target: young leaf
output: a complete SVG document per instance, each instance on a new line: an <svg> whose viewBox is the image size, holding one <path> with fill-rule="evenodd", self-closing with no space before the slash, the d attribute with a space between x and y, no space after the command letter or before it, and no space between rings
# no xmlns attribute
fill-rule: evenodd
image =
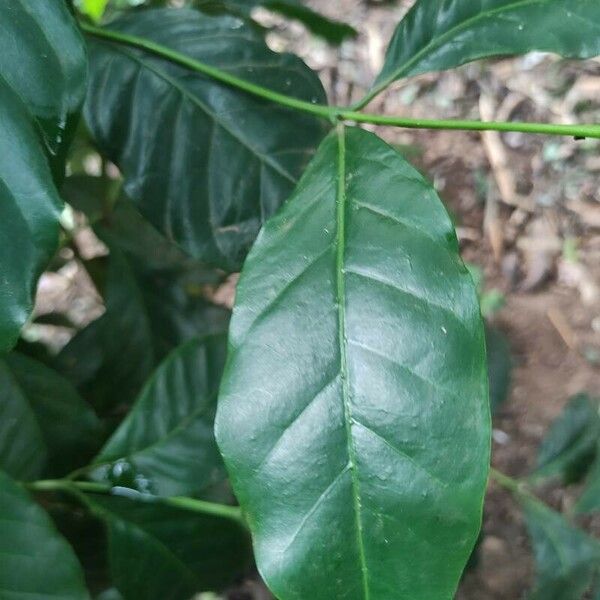
<svg viewBox="0 0 600 600"><path fill-rule="evenodd" d="M535 50L551 52L567 57L588 58L600 54L600 38L597 33L600 26L600 12L596 0L487 0L483 2L470 0L446 0L442 6L429 0L418 0L399 24L389 45L384 65L368 97L372 97L396 80L430 71L450 69L477 59L520 54Z"/></svg>
<svg viewBox="0 0 600 600"><path fill-rule="evenodd" d="M60 598L66 600L87 600L89 596L85 588L83 575L76 557L67 543L58 533L47 515L28 495L20 486L0 470L0 520L2 524L2 534L0 538L0 597L7 600L21 598Z"/></svg>
<svg viewBox="0 0 600 600"><path fill-rule="evenodd" d="M188 342L171 353L150 379L129 414L93 462L103 465L94 472L94 478L120 484L118 473L123 473L137 485L143 485L146 491L165 496L195 495L224 478L224 469L214 439L213 426L217 395L226 353L226 336L215 336Z"/></svg>
<svg viewBox="0 0 600 600"><path fill-rule="evenodd" d="M86 463L101 444L101 432L100 425L94 413L68 382L43 364L14 352L0 361L0 467L14 477L22 479L31 479L43 473L50 476L64 475L74 468Z"/></svg>
<svg viewBox="0 0 600 600"><path fill-rule="evenodd" d="M249 539L243 527L237 523L223 518L210 517L188 510L175 508L154 502L136 502L123 498L86 495L84 499L94 514L106 523L108 532L108 559L113 582L125 600L188 600L195 592L218 589L229 583L249 565L251 553Z"/></svg>
<svg viewBox="0 0 600 600"><path fill-rule="evenodd" d="M158 56L129 46L95 40L90 45L90 65L91 81L85 113L87 122L100 148L124 171L126 192L150 221L191 255L228 270L239 268L263 221L273 214L291 190L323 134L323 126L316 118L291 111L210 79ZM111 29L145 38L232 74L308 101L325 102L324 91L316 75L295 56L271 52L255 29L234 17L211 17L192 10L156 9L130 15L111 23ZM109 78L111 86L103 85Z"/></svg>
<svg viewBox="0 0 600 600"><path fill-rule="evenodd" d="M83 13L88 15L92 20L97 22L100 21L104 13L109 2L109 0L77 0L77 4L79 8Z"/></svg>
<svg viewBox="0 0 600 600"><path fill-rule="evenodd" d="M583 594L591 585L594 577L600 566L600 544L580 530L572 526L559 514L546 507L540 502L525 500L524 505L526 522L532 542L535 556L537 573L533 591L530 600L580 600Z"/></svg>
<svg viewBox="0 0 600 600"><path fill-rule="evenodd" d="M239 285L230 335L230 352L220 392L216 426L217 440L237 494L253 533L258 568L279 599L378 599L445 600L451 597L477 537L489 462L490 429L483 328L473 281L459 257L457 241L449 218L433 188L395 151L372 134L358 129L340 129L323 143L291 199L264 228L246 262Z"/></svg>
<svg viewBox="0 0 600 600"><path fill-rule="evenodd" d="M582 478L591 464L596 453L598 441L600 437L600 416L598 412L598 403L585 394L578 394L569 400L561 414L553 423L541 444L533 477L538 478L561 476L566 483L575 482Z"/></svg>

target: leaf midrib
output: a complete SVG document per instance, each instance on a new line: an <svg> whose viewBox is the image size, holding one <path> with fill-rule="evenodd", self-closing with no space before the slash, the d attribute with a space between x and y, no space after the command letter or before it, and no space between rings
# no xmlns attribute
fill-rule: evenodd
<svg viewBox="0 0 600 600"><path fill-rule="evenodd" d="M356 453L353 441L352 430L352 416L348 376L347 355L347 341L345 317L345 304L346 300L345 285L345 250L346 234L345 230L346 212L346 166L345 129L344 124L339 124L337 129L338 151L337 191L336 202L336 237L335 241L336 259L336 298L338 317L338 338L340 358L340 371L342 386L342 396L348 455L348 464L351 476L356 531L363 586L364 600L369 600L370 594L361 517L360 485L356 471Z"/></svg>
<svg viewBox="0 0 600 600"><path fill-rule="evenodd" d="M487 11L483 11L453 27L438 37L433 39L410 59L393 72L390 76L385 79L378 84L375 89L382 90L394 81L407 74L414 65L430 52L436 49L458 33L470 27L479 21L503 12L535 4L541 4L546 0L520 0L510 4Z"/></svg>

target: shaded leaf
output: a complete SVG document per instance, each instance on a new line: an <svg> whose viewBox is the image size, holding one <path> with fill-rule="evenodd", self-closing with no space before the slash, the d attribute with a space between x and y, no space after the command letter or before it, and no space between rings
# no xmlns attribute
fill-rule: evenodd
<svg viewBox="0 0 600 600"><path fill-rule="evenodd" d="M114 249L110 257L106 288L106 313L77 334L58 355L55 362L57 369L66 376L95 407L103 415L119 406L125 406L133 400L150 374L155 364L153 341L149 318L144 306L143 299L130 265L122 253Z"/></svg>
<svg viewBox="0 0 600 600"><path fill-rule="evenodd" d="M7 600L21 598L49 598L54 597L66 600L84 600L88 598L80 566L74 553L66 542L58 533L47 515L16 482L0 471L0 519L2 523L2 534L0 538L0 597Z"/></svg>
<svg viewBox="0 0 600 600"><path fill-rule="evenodd" d="M259 571L280 599L383 599L439 600L451 597L477 537L488 470L490 428L483 330L474 284L458 254L458 244L449 218L433 188L395 151L372 134L353 128L328 136L285 207L264 228L246 262L239 284L230 334L230 352L220 392L216 426L217 439L235 490L252 530Z"/></svg>
<svg viewBox="0 0 600 600"><path fill-rule="evenodd" d="M596 454L598 443L600 439L600 416L598 412L598 402L585 394L578 394L569 400L559 417L553 422L548 432L541 443L533 477L538 478L559 476L567 483L572 483L581 479L589 468Z"/></svg>
<svg viewBox="0 0 600 600"><path fill-rule="evenodd" d="M4 80L20 97L42 128L48 151L53 155L61 153L60 146L64 145L67 129L71 121L75 120L86 93L86 56L84 42L67 8L66 3L53 0L6 0L0 9L0 71Z"/></svg>
<svg viewBox="0 0 600 600"><path fill-rule="evenodd" d="M32 479L44 473L49 476L65 475L91 458L101 444L101 429L97 417L68 382L55 372L42 364L28 357L13 353L0 361L0 467L14 477L21 479Z"/></svg>
<svg viewBox="0 0 600 600"><path fill-rule="evenodd" d="M61 170L62 139L69 121L83 99L85 91L85 56L81 39L64 3L42 0L32 3L25 0L7 0L0 8L0 122L3 126L0 135L0 271L0 355L12 348L33 307L33 297L37 280L57 248L59 227L58 219L62 204L56 191L47 158L48 153L53 156L57 172Z"/></svg>
<svg viewBox="0 0 600 600"><path fill-rule="evenodd" d="M213 428L217 394L226 354L226 336L214 336L186 343L172 352L154 373L124 421L108 441L93 462L104 464L93 472L94 479L109 481L116 485L127 485L162 496L196 495L224 478L224 468L214 440ZM130 480L123 483L123 475Z"/></svg>
<svg viewBox="0 0 600 600"><path fill-rule="evenodd" d="M600 544L595 540L571 525L559 514L551 510L538 501L524 500L524 506L526 523L532 543L536 562L536 579L530 600L580 600L584 592L589 588L600 565Z"/></svg>
<svg viewBox="0 0 600 600"><path fill-rule="evenodd" d="M600 13L596 0L487 0L483 2L468 0L451 0L444 2L443 9L435 1L419 0L399 24L389 45L384 65L374 85L374 91L380 91L396 80L430 71L450 69L474 60L499 56L523 54L533 50L550 52L573 58L589 58L600 54L600 38L597 33L600 26Z"/></svg>
<svg viewBox="0 0 600 600"><path fill-rule="evenodd" d="M9 350L14 344L33 307L33 297L37 280L58 246L58 219L61 207L61 202L55 189L42 145L29 112L18 96L0 78L0 121L2 125L0 136L0 245L2 249L0 256L0 272L2 276L0 288L0 354Z"/></svg>
<svg viewBox="0 0 600 600"><path fill-rule="evenodd" d="M590 512L600 512L600 440L598 440L597 452L596 457L586 482L586 486L576 506L576 510L581 513Z"/></svg>
<svg viewBox="0 0 600 600"><path fill-rule="evenodd" d="M88 496L84 499L94 514L106 523L108 534L108 556L111 575L115 585L126 600L188 600L195 592L222 588L248 566L250 559L250 546L247 534L240 525L230 520L205 516L195 512L171 507L155 502L142 502L116 497Z"/></svg>
<svg viewBox="0 0 600 600"><path fill-rule="evenodd" d="M251 96L152 54L128 46L96 40L90 43L91 84L85 111L86 119L95 139L105 154L118 165L125 175L125 191L150 221L191 255L227 270L237 270L264 220L273 214L291 190L323 133L322 124L316 119ZM155 9L129 15L111 23L111 29L142 37L235 75L307 101L325 102L324 91L318 79L296 56L271 52L254 28L231 16L212 17L189 9ZM103 85L109 77L111 86Z"/></svg>
<svg viewBox="0 0 600 600"><path fill-rule="evenodd" d="M59 368L79 387L84 395L103 411L130 404L135 398L153 369L166 354L186 340L212 334L226 332L229 320L229 310L211 303L204 297L204 285L220 280L218 274L190 260L149 225L127 201L120 199L111 213L97 222L94 230L110 249L105 289L106 313L75 336L58 357ZM87 202L88 209L93 213L93 202ZM69 198L73 200L74 188L70 187ZM75 206L82 207L80 198Z"/></svg>

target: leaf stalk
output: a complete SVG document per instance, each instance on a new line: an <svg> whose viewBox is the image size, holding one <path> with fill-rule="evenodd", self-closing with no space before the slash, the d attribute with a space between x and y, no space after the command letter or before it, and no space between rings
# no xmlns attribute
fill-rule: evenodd
<svg viewBox="0 0 600 600"><path fill-rule="evenodd" d="M515 122L442 119L420 119L371 114L345 107L321 105L298 99L266 88L199 61L148 39L80 22L81 29L90 36L109 42L126 45L141 49L200 73L220 82L277 104L334 122L341 121L414 129L477 131L521 132L520 133L569 136L579 139L590 138L600 139L600 125L587 124L559 124L528 122ZM356 106L362 107L363 102Z"/></svg>
<svg viewBox="0 0 600 600"><path fill-rule="evenodd" d="M67 479L58 479L56 480L40 480L23 484L28 490L36 492L49 492L60 491L77 495L81 493L101 494L117 496L140 502L153 502L176 508L232 520L247 528L247 524L240 507L232 506L186 497L178 496L162 497L140 492L130 488L86 481L75 481Z"/></svg>

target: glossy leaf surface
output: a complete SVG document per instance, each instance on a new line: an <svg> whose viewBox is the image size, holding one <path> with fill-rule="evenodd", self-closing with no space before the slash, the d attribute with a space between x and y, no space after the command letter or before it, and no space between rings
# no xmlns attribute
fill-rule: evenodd
<svg viewBox="0 0 600 600"><path fill-rule="evenodd" d="M64 475L88 461L101 444L101 432L100 425L94 413L67 381L43 364L14 352L0 362L0 467L12 476L21 479L31 479L44 473L50 476Z"/></svg>
<svg viewBox="0 0 600 600"><path fill-rule="evenodd" d="M6 600L26 598L59 598L63 600L85 600L89 598L85 588L83 575L75 554L64 539L59 535L49 517L29 496L21 487L0 470L0 520L2 524L2 533L0 537L0 597Z"/></svg>
<svg viewBox="0 0 600 600"><path fill-rule="evenodd" d="M68 10L66 2L58 2L54 0L5 0L0 8L0 71L4 80L20 97L42 128L47 147L51 154L56 154L65 137L65 131L70 121L75 118L86 92L86 56L84 42Z"/></svg>
<svg viewBox="0 0 600 600"><path fill-rule="evenodd" d="M153 375L124 421L93 462L104 464L94 472L94 478L119 484L119 476L115 474L115 470L133 480L134 484L145 486L144 491L163 496L196 495L224 478L224 468L214 440L214 419L217 395L226 354L226 336L215 336L189 342L172 352Z"/></svg>
<svg viewBox="0 0 600 600"><path fill-rule="evenodd" d="M90 45L91 85L85 112L87 122L99 146L124 171L126 192L150 221L191 255L228 270L239 268L263 221L275 211L290 192L323 134L323 124L312 117L297 113L226 86L152 54L123 45L94 41ZM212 17L193 10L156 9L135 14L112 23L110 28L148 39L234 75L307 101L325 102L324 92L318 78L295 56L270 52L261 36L253 27L234 17Z"/></svg>
<svg viewBox="0 0 600 600"><path fill-rule="evenodd" d="M43 269L49 261L58 244L58 220L61 204L53 182L42 144L31 115L17 94L0 79L0 121L2 125L0 136L0 246L2 250L0 257L0 353L7 351L13 346L32 308L36 282Z"/></svg>
<svg viewBox="0 0 600 600"><path fill-rule="evenodd" d="M0 355L14 346L21 328L31 312L37 279L55 251L58 241L58 218L62 204L55 189L47 157L61 152L59 146L69 119L77 109L85 92L85 57L82 40L69 14L65 3L43 0L31 3L24 0L8 0L0 6L0 121L0 227Z"/></svg>
<svg viewBox="0 0 600 600"><path fill-rule="evenodd" d="M530 600L580 600L585 591L590 587L600 566L600 543L571 525L561 516L538 502L526 500L524 504L526 522L532 542L536 564L536 579Z"/></svg>
<svg viewBox="0 0 600 600"><path fill-rule="evenodd" d="M419 0L399 24L390 43L383 68L374 85L374 89L381 90L394 80L427 72L449 69L477 59L520 54L535 50L556 53L562 56L576 58L589 58L600 54L600 11L595 0L447 0L442 4L428 0Z"/></svg>
<svg viewBox="0 0 600 600"><path fill-rule="evenodd" d="M221 588L247 567L250 561L250 544L246 531L238 524L230 520L204 516L192 511L175 508L152 502L143 502L114 497L86 496L86 501L93 512L107 524L109 566L113 582L126 600L187 600L196 592Z"/></svg>
<svg viewBox="0 0 600 600"><path fill-rule="evenodd" d="M560 476L568 483L579 480L584 475L595 457L600 436L600 416L598 412L598 401L584 394L579 394L570 399L560 416L553 423L541 444L533 477L547 477Z"/></svg>
<svg viewBox="0 0 600 600"><path fill-rule="evenodd" d="M353 128L327 137L290 200L264 228L246 262L239 284L230 333L230 353L221 389L216 423L217 439L237 495L253 533L258 568L274 593L282 600L381 599L441 600L451 598L479 531L482 500L487 477L490 431L483 330L473 281L459 257L457 241L449 217L431 186L395 151L372 134Z"/></svg>

